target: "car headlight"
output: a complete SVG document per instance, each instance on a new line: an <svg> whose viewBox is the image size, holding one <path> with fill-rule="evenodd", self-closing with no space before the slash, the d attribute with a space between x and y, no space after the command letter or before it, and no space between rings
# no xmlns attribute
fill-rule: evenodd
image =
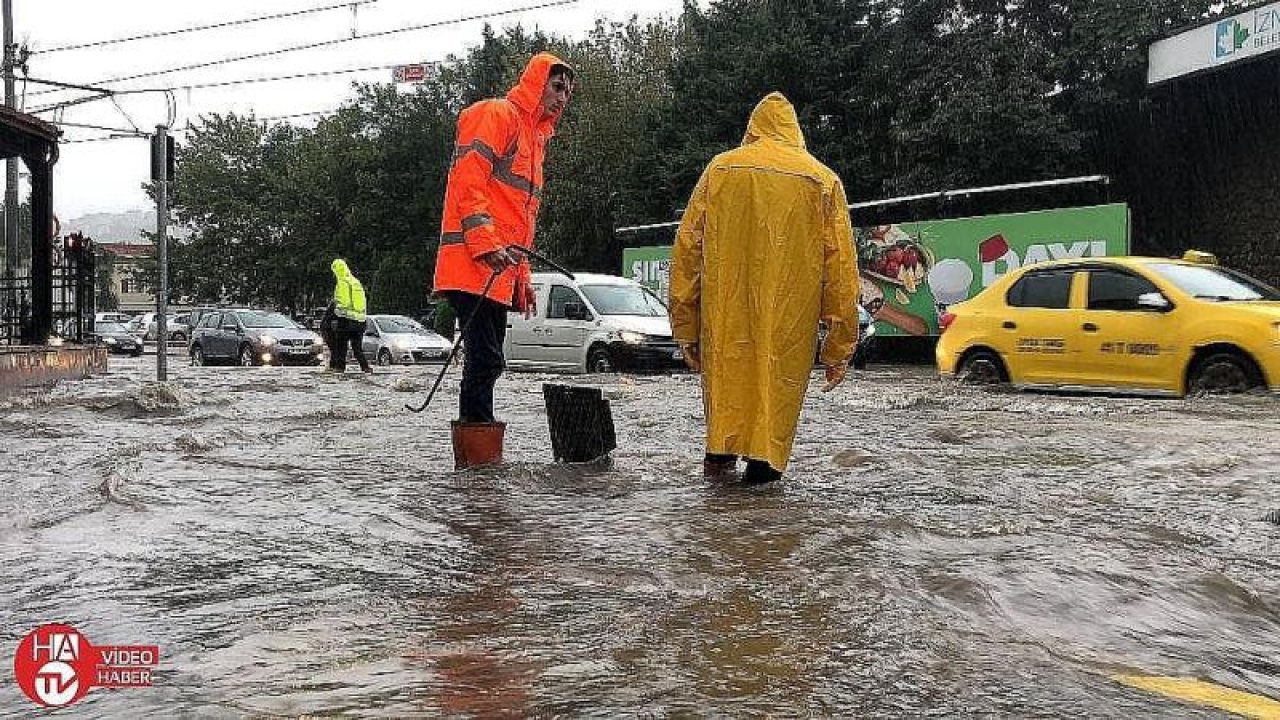
<svg viewBox="0 0 1280 720"><path fill-rule="evenodd" d="M409 349L409 345L406 341L400 340L394 340L391 344L396 351L403 352Z"/></svg>
<svg viewBox="0 0 1280 720"><path fill-rule="evenodd" d="M264 346L269 346L273 345L278 341L273 336L267 335L262 335L259 339L259 343Z"/></svg>
<svg viewBox="0 0 1280 720"><path fill-rule="evenodd" d="M619 338L624 342L630 344L640 344L646 341L646 335L637 332L629 331L620 331L618 334Z"/></svg>
<svg viewBox="0 0 1280 720"><path fill-rule="evenodd" d="M104 339L104 343L110 345L114 345L118 342L113 338L108 337Z"/></svg>

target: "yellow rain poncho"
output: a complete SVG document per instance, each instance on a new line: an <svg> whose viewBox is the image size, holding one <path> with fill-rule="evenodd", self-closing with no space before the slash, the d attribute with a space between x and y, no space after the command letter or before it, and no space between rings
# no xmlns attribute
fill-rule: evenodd
<svg viewBox="0 0 1280 720"><path fill-rule="evenodd" d="M807 152L794 108L780 93L771 93L753 111L742 146L714 158L697 183L680 224L673 253L670 294L673 336L680 343L697 343L702 366L708 452L765 460L777 471L786 470L815 355L820 317L830 327L820 360L829 367L847 362L857 338L858 285L855 253L845 193L840 178Z"/></svg>

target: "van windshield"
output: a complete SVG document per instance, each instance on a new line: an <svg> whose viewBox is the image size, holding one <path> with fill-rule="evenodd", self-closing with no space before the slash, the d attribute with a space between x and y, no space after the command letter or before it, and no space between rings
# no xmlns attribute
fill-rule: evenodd
<svg viewBox="0 0 1280 720"><path fill-rule="evenodd" d="M603 315L619 315L653 317L666 317L667 309L654 293L639 285L583 285L579 288L585 294L592 305Z"/></svg>

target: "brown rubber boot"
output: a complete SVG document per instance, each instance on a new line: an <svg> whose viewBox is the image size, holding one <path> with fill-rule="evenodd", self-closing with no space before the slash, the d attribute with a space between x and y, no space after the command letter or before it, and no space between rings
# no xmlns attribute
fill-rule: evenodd
<svg viewBox="0 0 1280 720"><path fill-rule="evenodd" d="M503 460L503 445L505 430L505 422L472 422L452 421L451 426L456 469L463 469L480 466L500 464Z"/></svg>
<svg viewBox="0 0 1280 720"><path fill-rule="evenodd" d="M733 455L707 453L704 457L703 469L705 478L711 479L731 476L736 472L737 466L737 457Z"/></svg>

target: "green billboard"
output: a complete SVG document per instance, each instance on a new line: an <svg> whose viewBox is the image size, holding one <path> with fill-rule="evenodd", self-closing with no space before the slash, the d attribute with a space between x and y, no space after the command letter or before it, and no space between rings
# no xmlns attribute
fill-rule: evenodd
<svg viewBox="0 0 1280 720"><path fill-rule="evenodd" d="M1046 260L1128 254L1128 207L1124 204L1104 205L855 228L855 240L859 257L862 303L875 316L879 335L925 336L938 334L938 318L947 306L969 298L1009 271ZM670 271L670 247L625 248L623 258L623 274L666 296Z"/></svg>
<svg viewBox="0 0 1280 720"><path fill-rule="evenodd" d="M1128 254L1128 210L1125 204L1104 205L855 228L855 236L859 259L862 301L877 319L877 332L887 335L937 335L939 314L949 305L968 299L1013 269L1048 260Z"/></svg>
<svg viewBox="0 0 1280 720"><path fill-rule="evenodd" d="M671 246L656 246L652 247L623 248L623 276L634 280L654 291L665 302L668 297L671 255Z"/></svg>

